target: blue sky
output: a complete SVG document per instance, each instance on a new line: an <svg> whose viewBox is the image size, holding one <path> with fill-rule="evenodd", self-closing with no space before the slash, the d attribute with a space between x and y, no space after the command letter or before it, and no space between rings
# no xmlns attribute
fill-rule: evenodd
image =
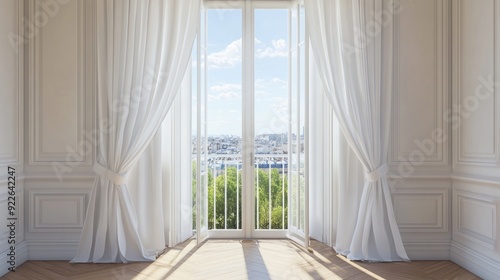
<svg viewBox="0 0 500 280"><path fill-rule="evenodd" d="M234 135L241 136L242 131L242 25L241 10L208 10L207 53L208 127L208 135ZM282 133L287 131L286 118L288 114L287 91L288 81L288 10L255 10L255 17L255 129L256 135L266 133Z"/></svg>

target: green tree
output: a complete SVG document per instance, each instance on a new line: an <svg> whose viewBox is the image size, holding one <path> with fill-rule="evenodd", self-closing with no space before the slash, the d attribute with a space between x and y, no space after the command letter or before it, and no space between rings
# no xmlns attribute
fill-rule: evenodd
<svg viewBox="0 0 500 280"><path fill-rule="evenodd" d="M232 229L241 228L242 207L241 198L242 200L241 187L242 182L241 175L241 171L237 171L236 167L226 167L228 168L216 172L220 173L215 179L215 206L214 203L214 187L213 183L209 185L208 189L209 195L212 199L209 202L209 228L213 228L213 224L215 219L215 229ZM239 224L237 228L237 213L239 213ZM225 221L225 210L227 207L227 216ZM216 215L214 219L214 206L216 209ZM237 178L239 182L237 184ZM237 207L239 208L237 212Z"/></svg>
<svg viewBox="0 0 500 280"><path fill-rule="evenodd" d="M269 201L269 169L260 169L255 173L258 177L259 203L258 202L259 208L258 218L259 228L264 229L269 229L269 206L271 205L271 229L278 229L287 228L288 210L288 188L287 175L278 173L280 169L271 169L271 203ZM283 215L283 208L284 210L284 218ZM257 179L256 184L257 186Z"/></svg>
<svg viewBox="0 0 500 280"><path fill-rule="evenodd" d="M197 184L197 167L196 162L197 161L193 160L192 165L192 229L196 229L196 204ZM210 171L205 175L206 174L201 174L202 186L204 185L204 180L207 179L208 181L208 186L213 186L213 182L214 180L213 175ZM208 201L213 201L213 192L211 197L209 192L208 194ZM212 204L212 210L213 208L213 202ZM210 209L210 205L209 203L209 207ZM213 209L212 212L213 214ZM204 222L203 220L202 223ZM210 220L209 223L210 225ZM213 221L212 224L213 226Z"/></svg>
<svg viewBox="0 0 500 280"><path fill-rule="evenodd" d="M205 177L202 174L202 181L206 176L208 190L207 196L208 204L208 229L241 229L242 223L242 183L241 170L237 170L235 166L229 166L224 169L214 171L217 173L214 180L213 170L209 170ZM286 174L280 174L279 169L271 169L271 229L280 229L288 227L288 182ZM269 229L269 169L260 169L255 171L256 176L255 185L258 192L255 197L258 201L259 212L257 221L260 229ZM196 162L193 162L192 170L193 170L192 184L193 196L193 228L195 228L196 222ZM225 211L227 203L227 218Z"/></svg>

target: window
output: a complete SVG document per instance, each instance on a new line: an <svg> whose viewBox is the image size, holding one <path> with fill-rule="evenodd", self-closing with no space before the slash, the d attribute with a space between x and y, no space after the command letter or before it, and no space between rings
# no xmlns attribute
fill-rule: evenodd
<svg viewBox="0 0 500 280"><path fill-rule="evenodd" d="M288 235L304 240L307 235L307 179L306 160L307 146L306 107L307 97L306 72L307 59L303 8L294 1L206 1L193 64L193 104L193 182L196 228L199 236L245 238L282 237Z"/></svg>

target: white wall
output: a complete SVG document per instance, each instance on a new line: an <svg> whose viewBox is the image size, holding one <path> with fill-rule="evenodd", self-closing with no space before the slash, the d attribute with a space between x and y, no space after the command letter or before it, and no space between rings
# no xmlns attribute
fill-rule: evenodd
<svg viewBox="0 0 500 280"><path fill-rule="evenodd" d="M500 171L499 145L500 105L497 93L500 78L499 65L500 0L417 1L403 0L402 11L395 19L395 91L392 148L390 159L394 185L393 198L396 216L406 248L412 259L449 258L485 279L496 279L500 274Z"/></svg>
<svg viewBox="0 0 500 280"><path fill-rule="evenodd" d="M481 276L490 279L498 278L500 274L500 145L499 137L500 127L500 100L498 96L500 77L500 40L500 0L458 0L453 2L453 98L452 116L450 123L453 133L453 184L452 207L453 229L451 259Z"/></svg>
<svg viewBox="0 0 500 280"><path fill-rule="evenodd" d="M95 176L91 169L95 156L95 136L94 99L95 91L94 46L94 1L60 1L27 1L26 16L32 24L32 35L27 42L27 74L28 86L25 92L27 99L26 105L25 186L25 237L28 247L28 259L71 259L75 254L85 216L89 193Z"/></svg>
<svg viewBox="0 0 500 280"><path fill-rule="evenodd" d="M26 248L23 235L24 231L23 226L23 188L24 181L23 168L23 85L22 74L23 68L22 45L17 44L21 36L20 21L22 9L22 2L15 0L0 1L0 108L1 115L0 128L0 219L1 223L0 232L0 275L5 274L10 266L7 261L12 259L6 254L10 253L10 247L15 244L15 261L17 266L26 260ZM16 233L11 235L10 230L6 227L7 219L11 217L8 211L8 203L13 201L8 192L9 181L14 182L8 176L8 167L15 167L15 209L18 220L8 220L15 223ZM8 243L10 236L15 236L16 244Z"/></svg>
<svg viewBox="0 0 500 280"><path fill-rule="evenodd" d="M411 259L448 259L451 236L451 182L449 178L451 167L449 148L452 140L447 136L449 127L443 116L450 103L449 83L450 79L450 0L402 0L400 7L401 12L394 16L394 95L392 139L389 159L393 187L392 192L395 214L405 246Z"/></svg>

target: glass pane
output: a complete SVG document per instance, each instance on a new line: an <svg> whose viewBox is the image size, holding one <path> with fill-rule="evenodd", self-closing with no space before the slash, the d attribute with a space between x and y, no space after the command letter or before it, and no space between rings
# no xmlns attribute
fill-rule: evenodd
<svg viewBox="0 0 500 280"><path fill-rule="evenodd" d="M295 8L290 11L291 15L291 24L290 28L291 36L290 41L292 48L293 48L298 45L298 21L298 12L296 8Z"/></svg>
<svg viewBox="0 0 500 280"><path fill-rule="evenodd" d="M303 5L300 5L299 8L299 43L301 43L305 41L305 10Z"/></svg>
<svg viewBox="0 0 500 280"><path fill-rule="evenodd" d="M305 170L305 152L304 148L305 138L305 93L306 89L305 84L305 44L302 43L299 48L300 59L299 64L299 96L300 100L299 115L300 115L299 122L300 136L299 140L300 144L300 150L297 152L300 156L300 165L299 169L300 177L300 199L299 203L300 215L300 220L299 229L304 230L305 228L305 176L304 178Z"/></svg>
<svg viewBox="0 0 500 280"><path fill-rule="evenodd" d="M192 106L191 110L192 144L191 142L192 156L192 176L191 180L192 184L192 228L194 232L196 229L196 225L197 207L196 203L197 187L197 152L198 148L197 141L198 134L197 133L198 122L197 113L198 96L197 79L198 71L197 62L198 58L197 47L197 42L195 42L194 45L191 58L191 72L192 76L191 87L191 106Z"/></svg>
<svg viewBox="0 0 500 280"><path fill-rule="evenodd" d="M291 94L291 121L290 128L291 132L290 169L290 224L289 236L299 240L304 241L304 233L306 217L305 198L305 156L304 152L305 130L305 76L306 72L304 39L305 35L304 20L304 11L301 9L298 13L294 10L291 14L291 32L293 39L297 38L291 46Z"/></svg>
<svg viewBox="0 0 500 280"><path fill-rule="evenodd" d="M282 229L287 228L287 204L283 198L287 198L288 194L287 172L288 156L288 128L289 112L288 108L289 66L288 9L255 9L254 14L255 30L254 47L254 63L255 113L254 122L255 140L255 207L256 229Z"/></svg>
<svg viewBox="0 0 500 280"><path fill-rule="evenodd" d="M207 31L206 46L207 50L206 67L206 91L207 113L206 119L207 123L207 136L206 140L207 158L208 209L209 229L241 229L241 171L242 117L242 12L238 9L213 9L208 11L207 18Z"/></svg>

